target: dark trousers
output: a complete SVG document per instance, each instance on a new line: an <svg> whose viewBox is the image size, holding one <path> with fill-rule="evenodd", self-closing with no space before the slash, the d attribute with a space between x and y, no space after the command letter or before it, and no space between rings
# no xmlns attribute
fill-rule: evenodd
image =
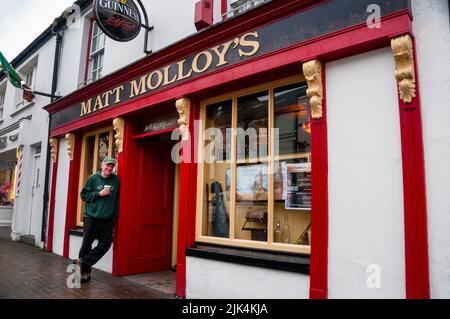
<svg viewBox="0 0 450 319"><path fill-rule="evenodd" d="M100 219L85 217L84 220L84 224L83 241L79 253L79 257L81 261L81 273L86 274L91 272L91 267L99 261L108 251L112 245L114 224L113 219ZM91 246L96 238L98 241L98 245L94 248Z"/></svg>

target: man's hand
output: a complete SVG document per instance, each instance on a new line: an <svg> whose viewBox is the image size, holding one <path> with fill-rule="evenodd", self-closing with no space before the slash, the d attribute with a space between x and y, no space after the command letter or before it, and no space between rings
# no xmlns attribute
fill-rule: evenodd
<svg viewBox="0 0 450 319"><path fill-rule="evenodd" d="M110 195L111 194L111 190L109 189L103 189L103 190L99 192L100 197L105 197Z"/></svg>

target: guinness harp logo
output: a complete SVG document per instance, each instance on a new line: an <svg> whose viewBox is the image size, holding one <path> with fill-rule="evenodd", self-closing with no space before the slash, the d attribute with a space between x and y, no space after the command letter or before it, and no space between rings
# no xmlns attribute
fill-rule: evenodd
<svg viewBox="0 0 450 319"><path fill-rule="evenodd" d="M134 39L139 34L141 27L141 16L137 6L133 0L94 0L93 7L95 19L101 30L109 37L117 41L124 42Z"/></svg>

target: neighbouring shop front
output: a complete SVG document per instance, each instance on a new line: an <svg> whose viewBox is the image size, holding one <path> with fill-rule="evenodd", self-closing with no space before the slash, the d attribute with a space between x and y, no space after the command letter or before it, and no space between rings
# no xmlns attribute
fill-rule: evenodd
<svg viewBox="0 0 450 319"><path fill-rule="evenodd" d="M119 276L177 269L177 295L184 297L217 297L328 298L329 257L335 251L329 251L329 183L334 185L327 172L337 163L345 162L345 145L336 153L328 153L327 114L328 91L332 102L343 94L349 101L353 98L345 91L335 97L334 82L327 82L327 65L347 57L348 71L342 66L342 80L351 74L353 56L369 52L372 56L364 57L369 65L378 57L392 68L390 94L394 96L394 112L412 106L419 112L418 102L396 96L395 64L411 51L411 21L409 1L274 1L196 34L45 107L51 115L51 140L53 160L48 249L74 259L80 246L83 223L83 205L78 195L87 177L98 169L104 156L118 157L117 173L121 178L120 216L112 248L98 266ZM383 10L381 28L369 28L367 7L375 2ZM423 278L411 276L406 259L406 281L411 285L420 285ZM409 129L398 122L403 144L416 142L403 135ZM417 222L406 207L405 224L413 226ZM358 227L349 222L339 224L344 228ZM366 89L363 82L355 91ZM377 78L385 73L366 76ZM417 154L403 153L403 158ZM410 191L405 183L404 192Z"/></svg>

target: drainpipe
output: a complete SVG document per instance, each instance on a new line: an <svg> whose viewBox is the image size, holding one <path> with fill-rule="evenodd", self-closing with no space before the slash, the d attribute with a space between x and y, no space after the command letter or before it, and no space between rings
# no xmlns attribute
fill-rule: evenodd
<svg viewBox="0 0 450 319"><path fill-rule="evenodd" d="M52 27L52 32L56 37L56 42L54 60L53 75L52 77L51 102L54 102L58 81L59 69L61 54L63 31L67 21L64 15L54 20ZM41 233L41 243L45 244L40 248L44 248L47 242L46 233L47 235L47 227L49 200L49 178L51 166L51 160L50 147L49 143L52 117L49 113L48 135L46 143L47 143L47 147L45 177L44 187L43 202L42 224Z"/></svg>

